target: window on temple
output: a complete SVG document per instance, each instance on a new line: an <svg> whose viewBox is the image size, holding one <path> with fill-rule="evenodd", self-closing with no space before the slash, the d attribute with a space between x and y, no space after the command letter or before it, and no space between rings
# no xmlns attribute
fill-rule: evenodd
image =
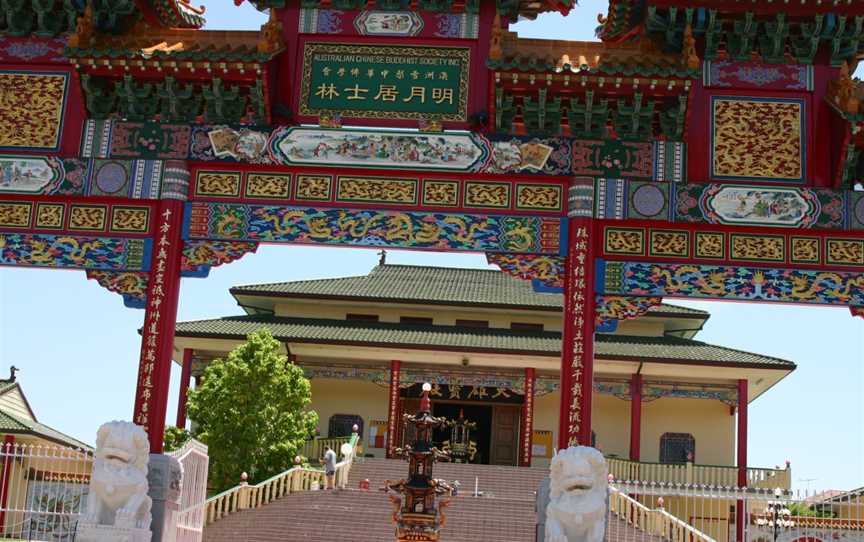
<svg viewBox="0 0 864 542"><path fill-rule="evenodd" d="M400 323L407 325L433 325L433 318L429 317L408 317L404 316L400 318Z"/></svg>
<svg viewBox="0 0 864 542"><path fill-rule="evenodd" d="M695 439L691 434L683 433L666 433L662 435L660 442L660 463L681 463L694 462L695 458Z"/></svg>
<svg viewBox="0 0 864 542"><path fill-rule="evenodd" d="M481 328L489 328L489 322L481 320L467 320L457 319L454 324L458 327Z"/></svg>
<svg viewBox="0 0 864 542"><path fill-rule="evenodd" d="M514 331L544 331L544 325L536 323L511 322L510 329Z"/></svg>
<svg viewBox="0 0 864 542"><path fill-rule="evenodd" d="M352 428L355 423L358 427L358 434L363 436L363 420L359 415L341 414L335 414L330 417L328 429L328 437L330 438L351 436L353 432Z"/></svg>
<svg viewBox="0 0 864 542"><path fill-rule="evenodd" d="M354 321L375 322L379 322L379 316L372 314L364 314L348 313L345 320Z"/></svg>

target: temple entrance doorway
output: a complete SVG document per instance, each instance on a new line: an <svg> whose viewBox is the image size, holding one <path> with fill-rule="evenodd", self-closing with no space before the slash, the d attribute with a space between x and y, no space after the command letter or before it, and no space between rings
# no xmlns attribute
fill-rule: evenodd
<svg viewBox="0 0 864 542"><path fill-rule="evenodd" d="M434 431L433 440L438 449L448 449L456 462L515 466L519 464L519 442L524 396L502 388L462 384L433 384L431 395L432 411L434 416L445 419L449 423ZM401 413L412 413L419 405L420 382L400 389ZM402 427L402 443L411 442L410 428Z"/></svg>
<svg viewBox="0 0 864 542"><path fill-rule="evenodd" d="M476 451L468 462L486 464L490 463L490 459L493 413L493 406L457 402L442 401L433 403L433 415L453 421L457 420L461 417L470 424L475 424L467 433L467 439L474 443ZM448 440L453 445L454 436L452 427L446 425L434 431L433 438L435 443L440 449Z"/></svg>

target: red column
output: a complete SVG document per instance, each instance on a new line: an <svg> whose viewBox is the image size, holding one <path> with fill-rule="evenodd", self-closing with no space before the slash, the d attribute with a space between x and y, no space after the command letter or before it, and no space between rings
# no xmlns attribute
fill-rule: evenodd
<svg viewBox="0 0 864 542"><path fill-rule="evenodd" d="M591 243L593 222L590 218L568 218L568 250L566 268L564 314L562 340L562 360L560 380L560 398L558 448L563 449L573 445L591 445L591 404L593 388L593 355L595 320L594 269L594 256Z"/></svg>
<svg viewBox="0 0 864 542"><path fill-rule="evenodd" d="M401 364L399 360L392 360L390 367L389 396L388 409L388 427L386 447L386 458L393 458L395 449L397 446L397 433L399 429L399 389Z"/></svg>
<svg viewBox="0 0 864 542"><path fill-rule="evenodd" d="M191 379L191 369L192 365L193 349L184 349L183 355L181 376L177 412L176 426L180 428L185 428L186 422L186 410L188 390Z"/></svg>
<svg viewBox="0 0 864 542"><path fill-rule="evenodd" d="M7 509L8 501L9 480L11 473L11 469L13 461L13 453L15 445L15 439L14 435L5 435L2 451L3 452L2 469L2 496L0 496L0 534L4 533L5 527L5 510Z"/></svg>
<svg viewBox="0 0 864 542"><path fill-rule="evenodd" d="M534 403L535 379L535 369L531 367L526 367L525 372L524 395L524 404L522 414L522 435L520 455L520 466L530 467L532 458Z"/></svg>
<svg viewBox="0 0 864 542"><path fill-rule="evenodd" d="M748 383L746 379L740 379L738 382L738 407L737 430L737 455L738 477L738 487L747 487L747 449ZM742 500L737 501L736 518L736 534L739 542L743 542L746 517L745 502Z"/></svg>
<svg viewBox="0 0 864 542"><path fill-rule="evenodd" d="M641 453L641 433L642 391L642 383L643 379L641 374L633 374L631 382L631 418L630 441L630 460L639 462Z"/></svg>
<svg viewBox="0 0 864 542"><path fill-rule="evenodd" d="M183 202L175 200L162 200L159 209L159 215L155 218L157 226L152 248L152 259L147 292L147 302L142 333L142 342L133 419L135 423L144 427L149 436L151 453L161 453L163 449L163 440L169 388L177 307L179 294L182 245L181 233L183 213Z"/></svg>

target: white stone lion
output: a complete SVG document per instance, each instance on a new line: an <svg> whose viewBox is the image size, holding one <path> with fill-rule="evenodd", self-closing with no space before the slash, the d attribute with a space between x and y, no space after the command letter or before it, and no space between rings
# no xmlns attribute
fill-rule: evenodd
<svg viewBox="0 0 864 542"><path fill-rule="evenodd" d="M592 447L571 447L555 454L550 466L550 500L546 510L545 542L603 542L607 518L608 496L608 472L605 459L601 453Z"/></svg>
<svg viewBox="0 0 864 542"><path fill-rule="evenodd" d="M149 444L147 434L141 427L129 422L115 421L103 424L98 430L94 462L89 491L86 513L81 522L92 526L111 526L117 529L142 530L150 530L152 500L148 495L148 478Z"/></svg>

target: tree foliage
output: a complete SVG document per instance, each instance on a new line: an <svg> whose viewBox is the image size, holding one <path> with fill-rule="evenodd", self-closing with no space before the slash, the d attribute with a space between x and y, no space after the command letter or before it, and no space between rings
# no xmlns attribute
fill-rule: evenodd
<svg viewBox="0 0 864 542"><path fill-rule="evenodd" d="M209 446L210 462L210 484L217 492L238 484L242 472L248 472L250 483L262 481L291 467L294 457L317 426L318 414L308 409L311 399L311 385L301 369L279 353L280 343L265 329L248 336L247 342L233 350L226 359L213 360L204 370L202 382L189 392L187 412L195 427L194 436Z"/></svg>
<svg viewBox="0 0 864 542"><path fill-rule="evenodd" d="M165 452L175 451L181 448L192 438L190 432L184 428L180 428L175 426L166 426L165 430L163 443Z"/></svg>

